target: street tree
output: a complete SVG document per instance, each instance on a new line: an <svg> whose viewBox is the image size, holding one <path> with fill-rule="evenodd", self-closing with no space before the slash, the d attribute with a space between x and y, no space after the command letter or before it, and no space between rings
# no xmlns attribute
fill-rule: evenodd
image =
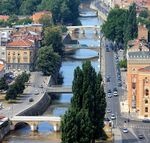
<svg viewBox="0 0 150 143"><path fill-rule="evenodd" d="M44 31L44 38L43 43L45 46L49 46L51 45L54 51L55 52L59 54L60 55L64 54L63 53L63 46L61 33L59 27L46 27Z"/></svg>
<svg viewBox="0 0 150 143"><path fill-rule="evenodd" d="M0 90L7 90L8 89L8 85L6 81L6 78L4 77L3 76L0 80Z"/></svg>
<svg viewBox="0 0 150 143"><path fill-rule="evenodd" d="M44 47L43 47L39 49L38 53L37 66L43 73L45 75L52 75L52 76L56 74L61 64L61 59L59 55L53 51L52 45Z"/></svg>

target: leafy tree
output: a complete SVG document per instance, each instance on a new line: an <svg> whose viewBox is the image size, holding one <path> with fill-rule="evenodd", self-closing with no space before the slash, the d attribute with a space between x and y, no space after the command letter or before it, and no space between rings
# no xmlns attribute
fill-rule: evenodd
<svg viewBox="0 0 150 143"><path fill-rule="evenodd" d="M21 19L17 21L16 20L16 25L21 25L24 24L22 25L27 24L31 24L32 23L32 19L28 18L24 18L26 19Z"/></svg>
<svg viewBox="0 0 150 143"><path fill-rule="evenodd" d="M61 33L59 27L47 27L46 29L45 27L44 33L44 37L43 44L47 46L52 45L52 47L54 51L55 52L59 53L61 56L63 53L63 46Z"/></svg>
<svg viewBox="0 0 150 143"><path fill-rule="evenodd" d="M46 75L53 75L51 76L55 75L55 74L58 70L58 69L60 66L61 60L59 55L53 52L53 49L51 45L47 47L41 47L43 48L39 49L37 63L38 68L41 70L42 70L43 74Z"/></svg>
<svg viewBox="0 0 150 143"><path fill-rule="evenodd" d="M140 12L139 16L144 18L148 18L149 15L148 10L144 10Z"/></svg>
<svg viewBox="0 0 150 143"><path fill-rule="evenodd" d="M137 27L136 12L136 4L134 3L131 5L130 5L127 15L127 17L124 29L125 30L124 35L125 46L126 46L128 41L136 38L137 36L138 27Z"/></svg>
<svg viewBox="0 0 150 143"><path fill-rule="evenodd" d="M115 8L113 9L109 12L108 18L107 16L107 20L102 26L102 32L103 32L105 37L113 41L116 41L116 43L123 43L124 41L123 37L124 29L124 24L126 20L126 17L125 19L127 11L123 9Z"/></svg>
<svg viewBox="0 0 150 143"><path fill-rule="evenodd" d="M127 60L125 58L123 61L122 59L119 63L120 67L123 68L127 68Z"/></svg>
<svg viewBox="0 0 150 143"><path fill-rule="evenodd" d="M53 23L52 19L49 15L46 15L42 16L42 18L38 21L42 24L43 24L44 27L48 27L53 25Z"/></svg>
<svg viewBox="0 0 150 143"><path fill-rule="evenodd" d="M81 70L78 66L75 70L74 75L73 85L72 88L73 92L73 96L71 102L71 106L69 110L64 116L62 123L62 141L68 143L70 142L73 136L73 142L80 143L94 143L95 139L99 138L103 130L103 128L104 124L103 124L105 113L106 104L105 97L104 89L102 84L102 78L100 74L97 75L94 68L92 67L90 62L84 62ZM72 115L69 113L71 112L75 113ZM76 129L74 133L72 129ZM75 120L70 120L73 118ZM70 127L71 124L71 129Z"/></svg>
<svg viewBox="0 0 150 143"><path fill-rule="evenodd" d="M6 81L6 78L4 77L3 76L0 80L0 90L7 90L8 89L8 85Z"/></svg>
<svg viewBox="0 0 150 143"><path fill-rule="evenodd" d="M5 99L7 100L11 99L10 100L16 99L17 95L16 87L15 84L11 84L13 85L10 85L8 89L6 94Z"/></svg>

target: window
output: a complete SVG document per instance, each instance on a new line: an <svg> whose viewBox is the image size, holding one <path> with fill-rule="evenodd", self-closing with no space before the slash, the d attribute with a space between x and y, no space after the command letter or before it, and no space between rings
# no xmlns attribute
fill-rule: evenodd
<svg viewBox="0 0 150 143"><path fill-rule="evenodd" d="M145 77L145 83L149 83L147 82L149 81L147 77Z"/></svg>
<svg viewBox="0 0 150 143"><path fill-rule="evenodd" d="M136 83L132 83L132 89L135 89L136 87Z"/></svg>
<svg viewBox="0 0 150 143"><path fill-rule="evenodd" d="M145 89L145 95L148 96L149 94L149 90L147 89Z"/></svg>
<svg viewBox="0 0 150 143"><path fill-rule="evenodd" d="M145 112L148 112L148 107L145 107Z"/></svg>
<svg viewBox="0 0 150 143"><path fill-rule="evenodd" d="M148 104L148 100L145 100L145 104Z"/></svg>

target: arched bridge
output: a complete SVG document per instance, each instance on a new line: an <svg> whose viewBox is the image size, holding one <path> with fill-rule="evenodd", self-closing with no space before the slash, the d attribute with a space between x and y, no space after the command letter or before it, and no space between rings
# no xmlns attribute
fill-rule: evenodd
<svg viewBox="0 0 150 143"><path fill-rule="evenodd" d="M86 49L93 50L97 52L99 52L99 48L101 47L97 46L92 46L94 45L90 46L77 44L74 44L70 45L72 44L68 44L66 45L65 46L64 51L67 52L71 52L75 51L79 49Z"/></svg>
<svg viewBox="0 0 150 143"><path fill-rule="evenodd" d="M95 34L98 34L98 31L102 30L101 29L101 27L96 25L95 26L91 25L85 25L87 26L82 25L80 26L67 26L67 28L70 34L71 34L77 31L80 31L80 33L85 34L85 30L88 29L92 29Z"/></svg>
<svg viewBox="0 0 150 143"><path fill-rule="evenodd" d="M20 123L25 123L29 125L31 129L31 131L37 131L38 129L38 124L41 122L46 122L50 123L53 127L54 131L59 131L60 129L61 117L56 117L40 116L15 116L11 118L10 119L11 123L12 121L12 129L15 129L16 125Z"/></svg>

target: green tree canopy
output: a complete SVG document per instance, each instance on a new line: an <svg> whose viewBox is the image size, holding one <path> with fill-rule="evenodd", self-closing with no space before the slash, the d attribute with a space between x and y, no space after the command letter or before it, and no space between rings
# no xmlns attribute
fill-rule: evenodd
<svg viewBox="0 0 150 143"><path fill-rule="evenodd" d="M50 46L51 44L54 51L55 52L59 53L59 55L62 55L63 53L63 49L62 36L60 30L60 28L58 27L46 27L44 31L44 37L43 44L46 46Z"/></svg>
<svg viewBox="0 0 150 143"><path fill-rule="evenodd" d="M44 47L43 47L39 49L38 54L37 65L40 70L42 70L43 74L46 75L53 75L51 76L55 75L56 71L57 73L59 66L60 68L61 59L59 55L58 54L53 52L53 50L52 45Z"/></svg>
<svg viewBox="0 0 150 143"><path fill-rule="evenodd" d="M8 89L8 85L6 81L6 78L4 77L3 76L0 80L0 90L7 90Z"/></svg>
<svg viewBox="0 0 150 143"><path fill-rule="evenodd" d="M99 138L102 133L104 124L103 124L105 113L106 104L105 97L104 89L102 85L102 78L100 74L97 74L89 61L88 61L84 63L83 62L82 68L81 70L78 66L75 70L74 75L73 85L72 88L73 92L73 96L71 102L71 106L64 116L62 122L62 143L69 143L72 141L76 143L88 143L95 142L95 139Z"/></svg>

